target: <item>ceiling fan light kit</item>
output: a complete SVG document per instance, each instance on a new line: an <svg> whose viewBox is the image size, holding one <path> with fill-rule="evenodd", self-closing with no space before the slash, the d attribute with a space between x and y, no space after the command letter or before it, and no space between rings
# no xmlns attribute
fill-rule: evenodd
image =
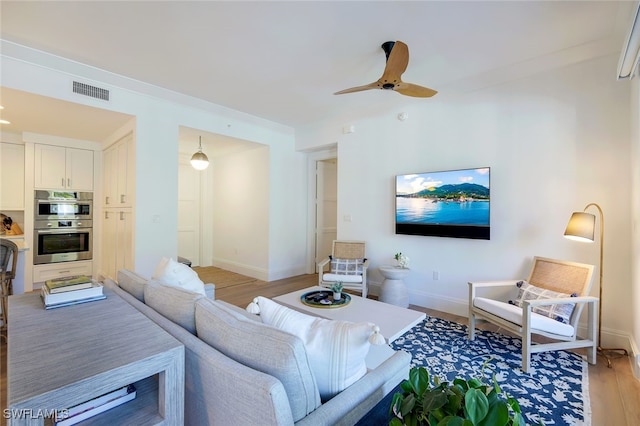
<svg viewBox="0 0 640 426"><path fill-rule="evenodd" d="M385 53L387 61L382 77L375 82L362 86L358 86L333 93L337 95L374 89L391 90L407 96L418 97L432 97L438 92L429 88L410 83L403 82L400 77L405 71L408 65L409 57L408 46L401 41L388 41L380 45Z"/></svg>

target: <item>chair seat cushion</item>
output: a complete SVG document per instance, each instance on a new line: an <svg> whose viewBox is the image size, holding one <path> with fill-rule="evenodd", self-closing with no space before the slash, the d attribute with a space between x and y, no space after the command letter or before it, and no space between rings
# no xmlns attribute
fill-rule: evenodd
<svg viewBox="0 0 640 426"><path fill-rule="evenodd" d="M515 324L522 326L523 309L517 306L508 303L481 297L476 297L473 302L474 307L478 308L495 315ZM531 317L531 327L533 331L541 331L566 337L570 337L574 336L574 329L571 325L560 322L548 317L532 312Z"/></svg>
<svg viewBox="0 0 640 426"><path fill-rule="evenodd" d="M362 283L362 275L349 275L329 273L325 273L323 276L323 281L341 281L344 283Z"/></svg>

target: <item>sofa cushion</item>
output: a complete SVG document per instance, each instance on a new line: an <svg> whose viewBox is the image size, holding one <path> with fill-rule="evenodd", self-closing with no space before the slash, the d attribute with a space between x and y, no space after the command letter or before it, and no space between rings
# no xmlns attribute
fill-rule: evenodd
<svg viewBox="0 0 640 426"><path fill-rule="evenodd" d="M211 346L234 360L264 373L274 376L283 384L289 400L294 421L298 421L320 406L321 402L314 376L311 370L303 342L295 336L259 322L250 320L217 302L202 298L196 304L196 328L198 337Z"/></svg>
<svg viewBox="0 0 640 426"><path fill-rule="evenodd" d="M196 272L186 265L175 261L171 258L162 258L153 273L152 278L165 285L178 287L190 291L206 295L204 288L204 284L199 278Z"/></svg>
<svg viewBox="0 0 640 426"><path fill-rule="evenodd" d="M144 303L144 288L147 282L147 280L134 272L126 269L122 269L117 272L117 282L119 286L130 294L135 297L140 301Z"/></svg>
<svg viewBox="0 0 640 426"><path fill-rule="evenodd" d="M375 325L367 322L355 323L346 321L330 320L307 315L281 305L269 299L262 297L258 297L257 302L262 321L299 337L305 344L312 369L316 378L321 398L325 401L331 398L364 376L367 371L365 360L370 348L369 338L374 334Z"/></svg>
<svg viewBox="0 0 640 426"><path fill-rule="evenodd" d="M152 308L165 317L189 331L190 333L195 334L196 330L195 321L195 302L204 297L203 295L172 286L168 286L154 280L150 280L144 288L144 296L145 304Z"/></svg>
<svg viewBox="0 0 640 426"><path fill-rule="evenodd" d="M518 294L515 300L508 302L522 308L524 300L533 300L559 298L577 297L576 293L572 294L562 293L549 290L534 286L525 281L518 281L516 285L519 289ZM531 309L534 312L548 317L568 325L575 307L575 303L567 303L565 304L555 304L535 306Z"/></svg>

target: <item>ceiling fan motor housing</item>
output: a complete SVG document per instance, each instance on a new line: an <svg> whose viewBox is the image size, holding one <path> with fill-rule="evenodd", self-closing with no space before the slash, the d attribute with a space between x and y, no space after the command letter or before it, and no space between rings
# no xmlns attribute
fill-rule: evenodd
<svg viewBox="0 0 640 426"><path fill-rule="evenodd" d="M395 41L388 41L384 43L381 46L384 51L386 56L386 60L388 60L390 54L392 49L395 44Z"/></svg>

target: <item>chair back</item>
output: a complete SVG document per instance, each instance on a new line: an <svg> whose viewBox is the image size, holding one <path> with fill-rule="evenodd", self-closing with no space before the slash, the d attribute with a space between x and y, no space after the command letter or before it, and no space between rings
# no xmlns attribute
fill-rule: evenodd
<svg viewBox="0 0 640 426"><path fill-rule="evenodd" d="M361 241L342 241L334 240L332 248L332 255L334 258L345 259L364 259L365 255L365 243Z"/></svg>
<svg viewBox="0 0 640 426"><path fill-rule="evenodd" d="M17 265L18 249L17 245L12 241L8 239L0 239L0 271L3 280L8 279L14 279L15 277ZM9 265L9 261L13 261L11 267Z"/></svg>
<svg viewBox="0 0 640 426"><path fill-rule="evenodd" d="M592 285L593 265L570 262L538 257L534 257L534 264L528 280L529 283L538 287L557 292L571 294L575 293L579 296L585 296L589 294Z"/></svg>

